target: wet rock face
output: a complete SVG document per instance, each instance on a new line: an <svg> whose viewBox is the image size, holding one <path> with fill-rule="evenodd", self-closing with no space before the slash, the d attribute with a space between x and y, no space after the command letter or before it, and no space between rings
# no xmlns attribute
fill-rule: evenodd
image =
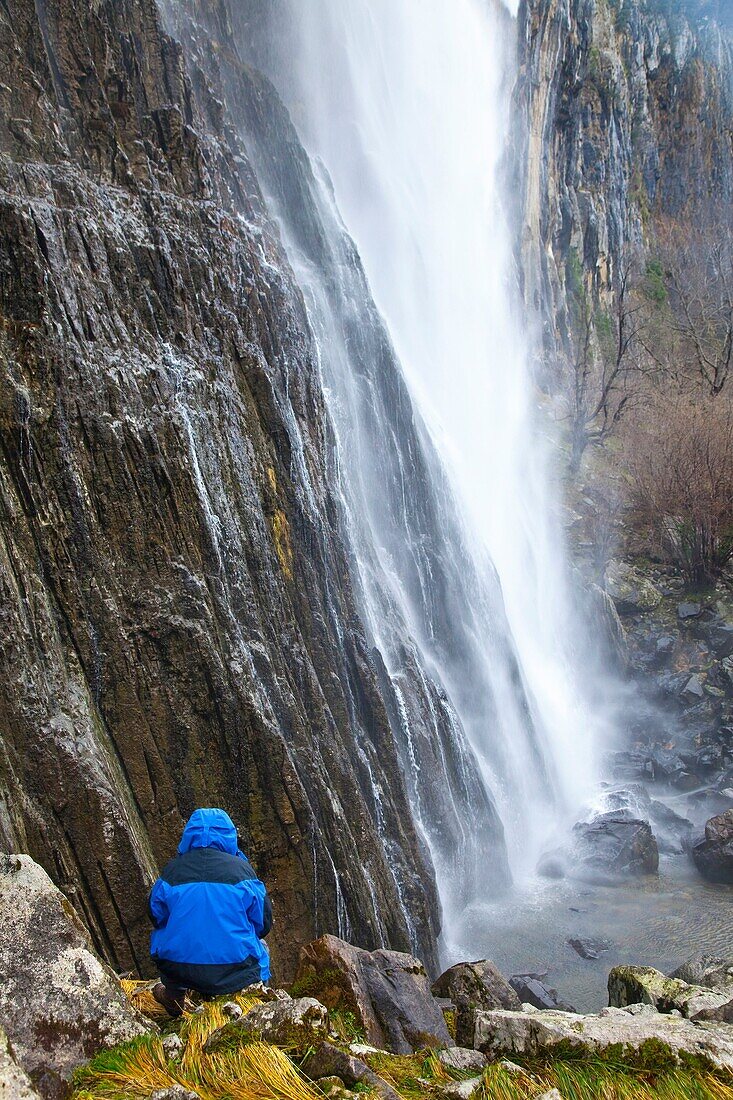
<svg viewBox="0 0 733 1100"><path fill-rule="evenodd" d="M606 4L596 0L522 0L518 14L520 63L517 104L528 138L518 151L522 196L522 254L527 306L542 316L548 342L565 340L570 324L567 291L580 274L602 297L618 275L628 252L643 241L657 216L689 217L727 208L733 197L733 151L729 136L733 110L733 49L729 33L712 23L695 23L677 10L670 17L641 3Z"/></svg>
<svg viewBox="0 0 733 1100"><path fill-rule="evenodd" d="M328 935L306 946L301 953L294 989L311 993L330 1008L344 1008L352 1011L363 1028L369 1043L397 1054L405 1054L424 1047L449 1047L452 1042L441 1012L431 992L429 980L422 962L407 954L385 951L367 952Z"/></svg>
<svg viewBox="0 0 733 1100"><path fill-rule="evenodd" d="M14 1057L43 1097L62 1098L69 1092L72 1071L101 1048L113 1046L145 1033L152 1026L131 1007L114 974L95 955L88 935L66 898L53 885L44 871L27 856L0 855L0 1016L12 1046Z"/></svg>
<svg viewBox="0 0 733 1100"><path fill-rule="evenodd" d="M242 842L273 895L276 916L271 945L277 971L285 978L300 945L341 922L361 943L435 952L434 883L413 827L388 718L355 604L331 465L332 443L307 316L247 157L201 74L192 86L180 47L162 31L154 0L47 3L43 23L32 0L14 0L0 10L0 63L14 78L0 86L0 488L4 536L0 553L0 843L31 852L66 890L104 953L118 968L148 967L145 898L157 866L170 857L186 816L197 805L225 805L241 830ZM388 862L380 829L392 838ZM412 929L400 899L411 902Z"/></svg>
<svg viewBox="0 0 733 1100"><path fill-rule="evenodd" d="M705 827L705 836L692 846L692 857L701 874L706 878L714 882L733 884L733 808L709 820Z"/></svg>

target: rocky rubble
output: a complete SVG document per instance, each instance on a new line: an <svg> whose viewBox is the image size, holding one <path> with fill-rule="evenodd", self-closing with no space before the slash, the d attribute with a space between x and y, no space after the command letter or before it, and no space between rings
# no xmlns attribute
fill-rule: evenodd
<svg viewBox="0 0 733 1100"><path fill-rule="evenodd" d="M114 975L97 959L67 902L29 857L4 857L0 894L0 1021L10 1033L10 1042L0 1030L0 1085L9 1100L61 1100L69 1094L69 1073L101 1048L139 1035L139 1043L118 1047L113 1061L104 1056L77 1070L80 1093L118 1100L143 1093L155 1100L207 1100L221 1094L229 1073L232 1095L292 1096L351 1100L365 1092L380 1100L404 1100L421 1094L434 1100L468 1100L488 1092L511 1096L519 1082L524 1096L554 1095L553 1058L566 1059L569 1051L591 1053L607 1075L629 1071L637 1088L648 1073L651 1088L674 1065L685 1073L708 1074L733 1070L733 1029L722 997L733 972L733 960L701 956L689 960L678 971L703 986L645 968L617 968L608 979L612 1006L593 1015L518 1003L534 975L507 982L489 960L453 965L431 987L421 963L408 955L383 951L369 952L329 936L304 947L298 978L290 991L255 985L226 999L203 1004L166 1026L163 1036L128 1003ZM457 1046L443 1020L440 1006L463 1015L463 1031ZM137 1003L151 1005L149 983L141 982ZM156 1086L150 1091L141 1081L154 1065Z"/></svg>

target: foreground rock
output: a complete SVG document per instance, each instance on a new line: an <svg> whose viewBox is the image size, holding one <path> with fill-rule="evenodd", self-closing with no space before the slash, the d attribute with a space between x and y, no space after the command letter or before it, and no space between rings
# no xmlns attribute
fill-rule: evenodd
<svg viewBox="0 0 733 1100"><path fill-rule="evenodd" d="M257 1005L246 1014L231 1020L212 1034L207 1041L205 1048L211 1054L233 1037L245 1038L272 1044L287 1050L303 1050L326 1039L328 1032L328 1013L323 1004L312 998L288 998Z"/></svg>
<svg viewBox="0 0 733 1100"><path fill-rule="evenodd" d="M102 1048L109 1047L141 1035L152 1026L133 1010L112 971L97 958L87 933L64 895L54 886L43 869L25 855L0 855L0 1014L18 1062L41 1094L53 1098L65 1096L73 1070Z"/></svg>
<svg viewBox="0 0 733 1100"><path fill-rule="evenodd" d="M706 1059L715 1067L733 1070L733 1030L728 1025L713 1023L695 1023L677 1016L663 1015L649 1008L641 1012L617 1008L608 1008L596 1015L580 1015L554 1011L528 1013L499 1010L476 1012L474 1019L474 1046L492 1059L515 1055L538 1056L551 1056L555 1048L566 1050L570 1047L594 1053L601 1053L619 1045L623 1048L624 1058L634 1057L650 1039L660 1042L669 1048L670 1056L679 1061L686 1055Z"/></svg>
<svg viewBox="0 0 733 1100"><path fill-rule="evenodd" d="M721 989L708 988L688 983L678 978L667 977L659 971L650 967L620 966L612 969L608 979L609 1006L622 1008L630 1005L643 1004L651 1005L661 1013L679 1011L683 1017L692 1020L708 1020L733 1023L733 983Z"/></svg>
<svg viewBox="0 0 733 1100"><path fill-rule="evenodd" d="M381 1100L403 1100L397 1092L367 1066L364 1061L329 1042L324 1042L307 1056L303 1064L303 1069L307 1076L316 1081L326 1078L337 1077L348 1087L368 1087Z"/></svg>
<svg viewBox="0 0 733 1100"><path fill-rule="evenodd" d="M294 989L314 995L329 1008L345 1008L353 1012L364 1030L369 1043L397 1054L407 1054L426 1046L447 1047L453 1044L442 1014L431 992L429 979L422 963L408 954L383 950L370 953L327 934L302 949Z"/></svg>
<svg viewBox="0 0 733 1100"><path fill-rule="evenodd" d="M692 857L700 873L710 881L729 884L733 884L733 808L724 813L710 819L705 826L705 837L692 846Z"/></svg>
<svg viewBox="0 0 733 1100"><path fill-rule="evenodd" d="M466 1029L466 1021L470 1019L470 1010L478 1008L502 1008L519 1011L521 1004L516 992L490 960L481 960L473 962L456 964L443 973L432 985L433 996L448 998L456 1007L456 1042L460 1045L470 1045L470 1039Z"/></svg>
<svg viewBox="0 0 733 1100"><path fill-rule="evenodd" d="M0 1097L4 1100L39 1100L39 1096L26 1073L18 1064L15 1058L13 1050L4 1031L0 1027Z"/></svg>

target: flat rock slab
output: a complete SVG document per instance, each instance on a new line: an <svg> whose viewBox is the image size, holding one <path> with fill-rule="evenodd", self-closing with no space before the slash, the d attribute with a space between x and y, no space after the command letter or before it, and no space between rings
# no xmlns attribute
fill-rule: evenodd
<svg viewBox="0 0 733 1100"><path fill-rule="evenodd" d="M554 1047L569 1045L593 1052L601 1052L619 1043L630 1056L649 1040L658 1040L668 1047L672 1055L686 1054L706 1058L718 1068L733 1069L733 1027L726 1024L693 1022L679 1017L650 1012L637 1015L621 1009L610 1008L597 1015L579 1015L554 1011L543 1011L529 1014L498 1010L477 1012L474 1021L474 1046L492 1059L514 1055L537 1056L551 1054Z"/></svg>
<svg viewBox="0 0 733 1100"><path fill-rule="evenodd" d="M0 855L0 1013L17 1061L43 1096L57 1098L66 1096L72 1071L102 1048L125 1042L151 1029L151 1025L132 1008L113 972L95 954L88 935L65 896L55 887L44 870L26 855L4 855Z"/></svg>
<svg viewBox="0 0 733 1100"><path fill-rule="evenodd" d="M450 1047L452 1043L443 1015L431 992L429 979L422 963L409 954L384 950L370 952L350 945L334 936L326 935L302 948L294 987L314 995L329 1008L345 1008L353 1012L364 1029L368 1042L396 1054L408 1054L425 1047Z"/></svg>

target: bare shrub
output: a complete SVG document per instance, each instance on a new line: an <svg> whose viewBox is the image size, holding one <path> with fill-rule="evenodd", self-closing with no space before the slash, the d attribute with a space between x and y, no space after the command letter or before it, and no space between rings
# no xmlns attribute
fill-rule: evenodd
<svg viewBox="0 0 733 1100"><path fill-rule="evenodd" d="M634 502L642 522L646 523L664 551L677 563L693 586L704 586L714 582L733 555L733 404L725 397L713 397L707 389L667 390L653 395L626 434L626 462L631 478Z"/></svg>

